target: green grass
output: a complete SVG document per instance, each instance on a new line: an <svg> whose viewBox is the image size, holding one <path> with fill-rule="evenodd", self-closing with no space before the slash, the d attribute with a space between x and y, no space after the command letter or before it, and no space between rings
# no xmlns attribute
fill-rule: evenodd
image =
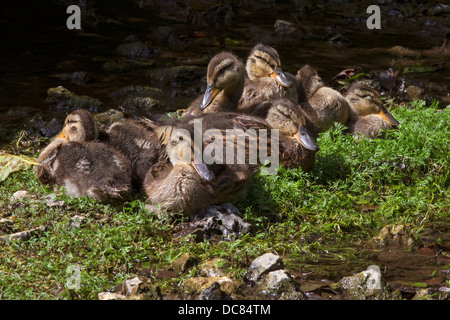
<svg viewBox="0 0 450 320"><path fill-rule="evenodd" d="M357 245L373 236L383 226L392 223L408 224L413 233L418 234L428 222L448 220L449 196L449 183L450 107L439 109L435 106L427 107L421 100L390 109L401 124L400 130L389 132L386 140L358 140L342 133L343 127L339 126L321 135L318 140L320 148L314 168L309 172L281 168L276 176L256 176L245 200L240 201L237 205L245 219L253 224L253 232L234 241L194 241L193 237L177 238L173 234L179 230L180 220L160 220L145 209L145 196L137 195L136 200L117 206L99 204L88 198L71 198L59 192L57 198L66 202L63 207L47 207L42 200L51 190L37 181L31 170L16 171L5 181L0 183L2 190L0 197L0 218L9 218L14 221L12 225L0 226L0 236L44 225L48 226L47 231L26 241L16 241L0 245L0 299L97 299L97 293L112 289L124 280L134 277L140 268L168 269L173 260L185 252L197 255L202 263L218 257L228 273L239 279L243 277L248 266L246 262L266 252L274 251L282 255L288 267L304 263L313 264L326 259L346 260L358 257ZM81 268L81 290L69 290L64 287L68 278L67 267L75 264ZM173 279L157 281L164 294L174 291L182 280L197 275L194 269ZM36 198L12 204L10 197L17 190L26 190ZM86 217L81 228L71 228L70 221L76 214Z"/></svg>

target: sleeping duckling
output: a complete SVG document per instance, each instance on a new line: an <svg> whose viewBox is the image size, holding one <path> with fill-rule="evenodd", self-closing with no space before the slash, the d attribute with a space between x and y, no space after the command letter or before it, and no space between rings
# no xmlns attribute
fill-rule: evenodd
<svg viewBox="0 0 450 320"><path fill-rule="evenodd" d="M239 109L247 107L249 105L264 101L282 98L289 98L297 101L297 94L294 81L282 71L280 59L278 53L273 47L261 44L257 44L251 51L246 63L246 68L248 79L245 84L242 96L239 102Z"/></svg>
<svg viewBox="0 0 450 320"><path fill-rule="evenodd" d="M376 90L366 85L358 83L354 83L348 90L345 95L346 98L350 106L350 118L348 124L347 124L349 132L355 135L363 135L371 139L380 138L384 138L386 134L382 131L393 129L399 127L399 123L389 112L383 105L380 95Z"/></svg>
<svg viewBox="0 0 450 320"><path fill-rule="evenodd" d="M306 65L298 70L296 77L297 81L298 100L301 107L310 117L318 129L319 132L324 132L331 128L335 122L346 124L349 116L349 106L346 100L341 93L323 84L322 80L315 69L308 65Z"/></svg>
<svg viewBox="0 0 450 320"><path fill-rule="evenodd" d="M62 132L45 148L36 161L41 164L34 169L38 179L44 184L65 186L68 194L75 197L84 196L90 196L99 201L108 202L122 200L131 190L131 164L121 153L103 143L96 142L98 131L95 123L90 113L85 110L76 110L69 114L66 118Z"/></svg>
<svg viewBox="0 0 450 320"><path fill-rule="evenodd" d="M289 168L296 168L301 167L303 171L309 170L312 166L315 160L315 156L319 148L315 140L317 137L316 129L303 111L295 102L290 99L285 98L261 103L242 110L242 112L264 119L271 128L280 130L280 163Z"/></svg>
<svg viewBox="0 0 450 320"><path fill-rule="evenodd" d="M263 121L255 120L248 116L224 112L220 113L205 114L199 117L190 116L168 125L160 124L155 129L166 149L167 160L153 166L149 171L145 179L144 186L150 201L153 205L162 204L163 208L169 211L180 211L187 215L210 205L235 201L247 188L252 178L258 171L262 163L251 163L247 160L240 164L236 161L239 157L235 154L229 156L227 147L228 143L234 144L233 154L239 143L239 138L227 139L227 130L238 129L245 131L251 129L270 129ZM253 136L249 136L247 140L243 140L246 148L245 158L249 160L249 147L252 143ZM220 155L215 152L207 155L206 150L214 144L223 151ZM195 134L202 134L202 140L200 144L196 142ZM199 132L195 132L199 121L202 127ZM210 139L204 138L212 128ZM200 152L200 160L195 158ZM232 163L225 163L230 159Z"/></svg>
<svg viewBox="0 0 450 320"><path fill-rule="evenodd" d="M212 58L207 69L207 86L205 94L194 101L189 108L185 115L197 115L208 112L227 111L235 111L244 87L245 71L243 63L234 54L227 52L221 52Z"/></svg>
<svg viewBox="0 0 450 320"><path fill-rule="evenodd" d="M132 167L132 179L134 187L141 190L143 182L148 171L152 165L158 162L161 155L163 153L161 145L157 136L153 129L148 127L143 121L137 120L126 120L114 123L107 129L103 142L116 149L126 156L131 163Z"/></svg>

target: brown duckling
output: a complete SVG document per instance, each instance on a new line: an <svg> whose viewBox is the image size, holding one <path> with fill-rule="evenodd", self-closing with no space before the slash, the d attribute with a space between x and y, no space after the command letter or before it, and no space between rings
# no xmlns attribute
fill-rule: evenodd
<svg viewBox="0 0 450 320"><path fill-rule="evenodd" d="M237 133L234 137L229 130L240 129L244 132L251 129L271 130L264 122L245 115L224 112L206 114L197 117L189 116L167 125L160 124L155 129L165 147L168 161L156 164L150 170L145 179L144 186L150 201L153 205L162 204L162 208L172 211L180 211L187 215L210 205L234 201L243 193L263 162L257 160L254 164L250 160L252 151L248 149L253 143L254 136L249 135L247 140L240 140ZM242 164L238 163L239 157L236 151L240 142L244 141L245 147L245 158ZM211 148L214 143L216 148L214 152L207 153L207 147ZM232 149L227 149L228 143L233 146L233 155L227 154ZM200 134L201 143L198 143L196 134ZM220 148L221 152L217 152ZM199 155L199 159L195 158Z"/></svg>
<svg viewBox="0 0 450 320"><path fill-rule="evenodd" d="M302 109L296 103L290 99L284 98L260 103L242 110L242 112L250 114L254 116L260 117L265 120L270 127L280 131L280 163L289 168L296 168L301 167L303 171L309 170L312 166L315 160L315 156L319 148L315 140L317 137L316 129Z"/></svg>
<svg viewBox="0 0 450 320"><path fill-rule="evenodd" d="M102 141L107 144L116 149L126 156L131 163L132 167L132 177L134 187L139 189L141 188L146 175L151 166L158 162L163 152L159 139L153 129L146 125L144 121L130 119L114 123L107 130Z"/></svg>
<svg viewBox="0 0 450 320"><path fill-rule="evenodd" d="M298 100L301 107L310 117L319 132L327 131L336 122L343 124L347 123L349 115L349 106L346 100L341 93L323 84L322 80L315 69L308 65L306 65L298 70L296 77L297 81Z"/></svg>
<svg viewBox="0 0 450 320"><path fill-rule="evenodd" d="M90 113L85 110L76 110L69 114L66 119L62 131L43 151L36 161L41 164L35 168L36 177L44 184L65 186L68 194L75 197L84 196L90 196L99 201L110 202L123 199L132 190L131 179L131 165L127 158L116 150L102 143L96 141L98 132L97 127Z"/></svg>
<svg viewBox="0 0 450 320"><path fill-rule="evenodd" d="M234 54L227 52L221 52L213 57L208 65L207 72L207 86L205 94L195 100L188 109L186 115L197 115L208 112L227 111L235 111L243 90L245 78L245 69L243 63Z"/></svg>
<svg viewBox="0 0 450 320"><path fill-rule="evenodd" d="M248 78L245 84L242 96L239 102L239 109L247 107L249 105L263 101L282 98L289 98L297 101L297 94L294 81L282 71L280 59L277 51L272 47L262 44L257 44L251 51L246 63L246 69Z"/></svg>
<svg viewBox="0 0 450 320"><path fill-rule="evenodd" d="M347 124L349 132L356 135L362 135L372 139L385 137L383 130L389 130L399 127L399 123L389 112L383 105L380 95L376 90L366 85L359 83L354 83L346 92L345 96L350 106L350 118L348 124Z"/></svg>

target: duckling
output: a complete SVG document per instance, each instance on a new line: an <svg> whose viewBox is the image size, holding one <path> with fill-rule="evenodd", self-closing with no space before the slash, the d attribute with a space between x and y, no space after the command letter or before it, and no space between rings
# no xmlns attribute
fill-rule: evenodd
<svg viewBox="0 0 450 320"><path fill-rule="evenodd" d="M232 143L237 149L240 139L231 135L231 139L227 139L228 130L237 129L247 130L252 129L270 129L265 123L248 116L232 113L222 112L202 115L197 117L189 116L169 125L159 124L155 130L158 134L166 151L167 160L152 166L145 179L144 186L151 204L160 204L169 211L180 211L187 215L210 205L235 201L247 188L252 178L258 171L263 162L253 163L246 161L240 165L237 161L239 157L233 150L233 156L228 154L227 144ZM214 144L223 151L220 155L215 152L207 157L206 150ZM254 138L250 135L248 140L244 141L246 149L245 158L250 159L249 148ZM210 129L215 130L211 133L215 139L204 139ZM202 143L197 143L195 134L202 134ZM203 151L200 159L196 161L196 153ZM201 122L201 126L199 130L197 125ZM232 163L225 163L230 159Z"/></svg>
<svg viewBox="0 0 450 320"><path fill-rule="evenodd" d="M125 198L131 190L131 165L127 158L116 150L102 143L96 142L98 131L95 123L90 113L85 110L76 110L69 114L66 119L62 131L41 153L37 160L40 165L35 168L35 173L42 184L65 186L68 194L75 197L84 196L90 196L97 200L104 202L113 202Z"/></svg>
<svg viewBox="0 0 450 320"><path fill-rule="evenodd" d="M284 98L289 98L297 101L297 94L294 82L295 78L286 74L282 71L280 59L277 51L272 47L262 44L258 44L252 49L246 62L246 68L248 79L245 84L242 96L239 102L239 109L258 102L275 99Z"/></svg>
<svg viewBox="0 0 450 320"><path fill-rule="evenodd" d="M243 90L245 77L245 69L243 64L238 57L231 53L227 52L221 52L213 57L208 65L207 72L207 87L204 95L196 99L189 107L185 115L197 115L208 112L227 111L235 111Z"/></svg>
<svg viewBox="0 0 450 320"><path fill-rule="evenodd" d="M102 141L112 147L121 152L131 162L132 168L132 176L133 186L137 189L142 189L143 182L148 171L152 165L158 162L163 152L162 147L156 134L153 129L147 126L144 121L138 120L133 120L129 119L112 124L106 131Z"/></svg>
<svg viewBox="0 0 450 320"><path fill-rule="evenodd" d="M348 124L347 124L349 132L355 135L362 135L372 139L385 137L383 130L388 130L397 128L400 124L389 112L383 105L380 95L376 90L366 85L359 83L354 83L346 92L345 96L350 106L350 115Z"/></svg>
<svg viewBox="0 0 450 320"><path fill-rule="evenodd" d="M349 116L349 106L346 100L341 93L323 84L322 80L315 69L309 65L306 65L297 71L296 77L298 96L298 101L302 109L309 115L311 120L313 121L319 132L324 132L331 128L335 122L346 124Z"/></svg>
<svg viewBox="0 0 450 320"><path fill-rule="evenodd" d="M303 171L309 170L312 166L315 160L315 155L320 150L315 140L317 137L317 130L302 109L291 99L284 98L265 102L247 108L242 110L243 113L247 113L264 119L271 128L280 130L280 163L289 168L296 168L301 167Z"/></svg>

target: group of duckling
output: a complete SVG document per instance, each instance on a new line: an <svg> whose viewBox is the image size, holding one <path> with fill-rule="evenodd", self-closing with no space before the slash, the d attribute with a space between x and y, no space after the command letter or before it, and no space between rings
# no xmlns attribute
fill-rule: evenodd
<svg viewBox="0 0 450 320"><path fill-rule="evenodd" d="M101 201L124 201L134 189L145 191L151 204L158 205L170 212L182 212L187 215L210 205L233 201L244 194L252 178L265 163L248 161L251 156L247 151L244 162L206 161L194 158L198 148L205 149L212 143L223 143L223 150L237 150L225 148L229 140L202 141L200 147L194 140L197 121L201 121L202 134L211 128L224 133L229 129L254 130L265 129L270 135L266 138L271 142L270 130L277 129L279 134L279 147L268 151L277 153L280 164L286 167L307 170L312 167L319 147L316 142L318 134L331 128L336 121L347 126L350 133L374 138L399 125L393 116L383 106L379 93L370 87L359 83L354 84L343 94L325 85L314 68L306 64L294 75L283 71L278 53L270 46L258 44L250 52L245 65L237 56L229 52L221 52L211 59L207 69L207 86L204 94L192 102L182 118L126 120L115 123L105 130L99 130L89 111L77 110L67 115L62 132L40 154L35 172L40 182L54 186L64 186L68 194L74 196L90 196ZM250 136L244 142L246 149L260 138ZM222 159L236 159L236 155L222 155ZM230 142L237 144L238 138Z"/></svg>

